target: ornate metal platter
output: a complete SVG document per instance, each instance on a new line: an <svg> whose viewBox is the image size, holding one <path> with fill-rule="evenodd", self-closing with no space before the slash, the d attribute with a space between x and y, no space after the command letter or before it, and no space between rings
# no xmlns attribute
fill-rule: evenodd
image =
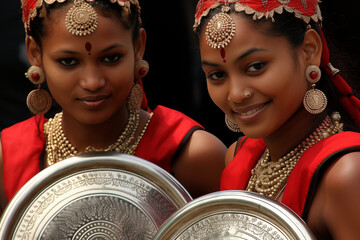
<svg viewBox="0 0 360 240"><path fill-rule="evenodd" d="M160 240L183 240L187 239L206 240L283 240L306 240L315 239L312 233L302 219L291 210L278 202L258 194L246 191L223 191L210 194L197 198L180 209L164 222L153 239Z"/></svg>
<svg viewBox="0 0 360 240"><path fill-rule="evenodd" d="M20 190L9 204L2 217L0 224L0 239L26 239L30 240L37 239L98 239L152 239L165 220L176 211L190 201L191 197L186 191L169 173L157 166L147 161L130 155L113 153L92 153L70 158L46 168L35 176L26 184Z"/></svg>

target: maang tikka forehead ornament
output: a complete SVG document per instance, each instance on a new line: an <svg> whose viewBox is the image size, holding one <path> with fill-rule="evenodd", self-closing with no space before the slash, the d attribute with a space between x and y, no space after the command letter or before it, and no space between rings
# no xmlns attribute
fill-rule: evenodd
<svg viewBox="0 0 360 240"><path fill-rule="evenodd" d="M222 7L222 11L211 18L208 23L205 34L208 45L212 48L223 48L227 46L235 33L235 25L229 14L230 9L228 5L234 3L236 12L245 12L246 14L253 15L253 19L255 20L263 18L274 20L273 16L276 13L280 14L284 11L294 13L295 17L302 19L305 23L309 23L311 19L317 22L322 20L320 9L317 0L200 0L197 5L195 17L194 31L199 26L203 17L207 16L210 11L220 6Z"/></svg>
<svg viewBox="0 0 360 240"><path fill-rule="evenodd" d="M93 7L88 3L95 0L74 0L74 6L71 7L66 16L65 22L66 26L70 33L80 36L84 36L90 34L96 30L98 22L97 18L97 14ZM30 32L30 22L38 15L42 17L40 9L42 8L44 3L50 5L56 2L63 3L67 0L21 0L22 8L22 17L25 29L26 35ZM129 15L131 12L131 5L135 5L137 9L139 16L140 21L140 5L138 0L108 0L112 3L116 3L122 7L122 15L125 16Z"/></svg>

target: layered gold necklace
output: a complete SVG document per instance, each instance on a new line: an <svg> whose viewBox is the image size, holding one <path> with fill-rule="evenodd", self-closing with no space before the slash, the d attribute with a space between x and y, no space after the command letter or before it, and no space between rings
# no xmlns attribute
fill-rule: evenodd
<svg viewBox="0 0 360 240"><path fill-rule="evenodd" d="M55 114L54 118L50 118L44 125L44 130L46 138L46 145L47 161L48 167L67 158L78 155L80 153L70 142L65 135L62 126L62 119L63 113L62 112ZM128 122L124 130L115 142L111 144L107 147L103 149L97 149L91 146L86 147L85 152L108 151L119 152L133 155L138 145L144 134L151 119L152 113L137 139L135 141L135 136L139 126L140 120L140 115L138 109L134 110L130 109L129 114Z"/></svg>
<svg viewBox="0 0 360 240"><path fill-rule="evenodd" d="M339 122L341 118L339 113L336 112L331 115L331 119L328 115L318 128L298 146L287 154L275 162L271 161L269 149L265 149L264 153L256 165L252 170L250 179L246 190L262 194L274 199L278 198L282 192L286 184L288 177L298 161L306 150L319 141L327 137L343 131L343 124Z"/></svg>

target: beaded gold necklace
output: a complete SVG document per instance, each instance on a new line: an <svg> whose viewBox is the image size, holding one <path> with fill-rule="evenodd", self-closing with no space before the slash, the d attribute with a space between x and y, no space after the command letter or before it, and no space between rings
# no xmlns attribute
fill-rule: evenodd
<svg viewBox="0 0 360 240"><path fill-rule="evenodd" d="M277 162L271 162L269 150L266 148L264 153L256 165L252 170L250 179L246 190L262 194L274 199L278 198L285 186L288 178L292 170L305 151L322 139L342 131L343 125L340 121L341 118L339 113L336 112L331 115L331 119L328 115L321 124L313 133L294 149L284 156L280 158Z"/></svg>
<svg viewBox="0 0 360 240"><path fill-rule="evenodd" d="M47 139L46 144L47 159L48 167L67 158L78 155L80 153L69 141L65 135L63 131L62 124L62 119L63 113L62 112L55 114L54 118L51 118L45 123L44 128L45 135ZM85 152L106 151L111 151L124 153L133 155L138 145L144 134L151 119L152 113L149 119L145 125L142 131L136 140L134 141L136 132L137 132L140 120L139 109L135 110L129 109L129 115L128 122L124 130L115 142L110 145L104 149L96 149L91 146L86 147Z"/></svg>

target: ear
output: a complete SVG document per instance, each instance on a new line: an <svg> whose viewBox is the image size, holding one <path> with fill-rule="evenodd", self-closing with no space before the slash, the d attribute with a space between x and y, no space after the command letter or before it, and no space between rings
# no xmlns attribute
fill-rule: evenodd
<svg viewBox="0 0 360 240"><path fill-rule="evenodd" d="M140 28L138 34L138 38L136 39L135 46L135 60L136 62L142 60L145 52L146 44L146 32L144 28Z"/></svg>
<svg viewBox="0 0 360 240"><path fill-rule="evenodd" d="M319 66L321 61L322 47L322 42L320 37L318 33L313 29L309 29L306 33L301 47L302 49L303 55L306 61L307 66L308 65L315 65Z"/></svg>
<svg viewBox="0 0 360 240"><path fill-rule="evenodd" d="M30 64L32 65L41 67L42 63L41 58L41 49L39 45L37 43L32 36L28 36L26 39L26 47L27 57Z"/></svg>

